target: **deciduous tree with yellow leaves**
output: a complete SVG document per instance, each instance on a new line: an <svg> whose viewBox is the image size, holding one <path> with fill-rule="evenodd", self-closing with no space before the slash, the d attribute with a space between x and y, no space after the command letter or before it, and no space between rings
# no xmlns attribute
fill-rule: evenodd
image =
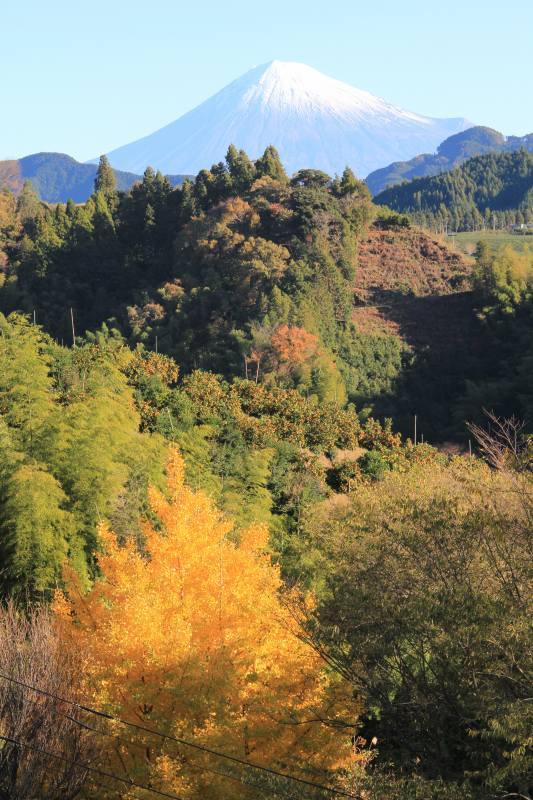
<svg viewBox="0 0 533 800"><path fill-rule="evenodd" d="M174 450L168 462L168 487L166 495L151 489L150 500L155 522L145 524L143 554L129 541L122 547L108 527L99 531L106 552L98 557L101 576L87 595L77 590L73 577L66 594L56 596L55 607L64 637L83 655L87 697L95 704L132 721L251 762L268 765L311 780L325 780L331 771L349 765L354 721L344 686L329 677L317 655L295 635L291 617L280 597L281 579L267 552L267 530L255 525L236 538L228 522L204 493L192 491L184 485L182 457ZM219 774L232 766L204 753L138 733L134 736L141 749L120 744L108 753L117 771L125 768L130 778L190 798L255 797L246 782L248 770L244 767L231 781Z"/></svg>

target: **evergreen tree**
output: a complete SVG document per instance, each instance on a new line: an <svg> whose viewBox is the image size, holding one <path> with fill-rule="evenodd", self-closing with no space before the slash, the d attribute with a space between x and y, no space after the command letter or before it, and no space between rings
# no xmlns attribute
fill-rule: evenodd
<svg viewBox="0 0 533 800"><path fill-rule="evenodd" d="M28 180L23 182L23 186L17 201L17 212L22 222L25 222L35 217L40 207L40 203L38 194L32 182Z"/></svg>
<svg viewBox="0 0 533 800"><path fill-rule="evenodd" d="M265 150L262 156L256 160L255 165L258 177L269 177L284 182L288 180L288 178L282 163L278 151L270 144Z"/></svg>
<svg viewBox="0 0 533 800"><path fill-rule="evenodd" d="M340 194L345 195L356 192L361 190L363 183L357 179L351 168L347 166L343 172L340 183Z"/></svg>
<svg viewBox="0 0 533 800"><path fill-rule="evenodd" d="M226 162L228 171L231 178L233 187L237 193L242 193L248 190L253 182L256 174L256 169L253 163L242 149L238 151L232 143L228 149L226 156Z"/></svg>
<svg viewBox="0 0 533 800"><path fill-rule="evenodd" d="M95 193L101 192L108 200L116 197L117 188L115 172L111 166L106 155L102 155L100 158L94 186Z"/></svg>

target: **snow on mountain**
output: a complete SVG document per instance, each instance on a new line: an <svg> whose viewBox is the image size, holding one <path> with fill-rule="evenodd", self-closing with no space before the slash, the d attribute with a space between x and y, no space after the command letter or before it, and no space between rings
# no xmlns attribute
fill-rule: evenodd
<svg viewBox="0 0 533 800"><path fill-rule="evenodd" d="M194 173L222 159L230 143L242 148L254 159L271 143L277 148L289 174L303 167L322 169L331 174L340 173L347 164L361 177L396 160L406 160L421 152L433 152L443 139L472 125L465 119L433 119L403 110L371 94L329 77L306 65L292 62L274 61L251 70L195 108L155 133L112 151L108 157L115 168L141 173L149 165L166 173Z"/></svg>

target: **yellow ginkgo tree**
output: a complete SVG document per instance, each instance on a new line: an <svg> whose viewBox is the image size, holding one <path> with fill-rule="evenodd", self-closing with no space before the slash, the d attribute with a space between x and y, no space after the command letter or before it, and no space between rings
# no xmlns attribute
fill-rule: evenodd
<svg viewBox="0 0 533 800"><path fill-rule="evenodd" d="M144 553L132 542L119 543L113 533L103 525L99 535L105 551L98 558L101 575L87 594L78 589L73 578L64 594L56 596L55 607L63 637L83 655L87 700L128 720L250 762L266 765L314 781L325 781L331 771L349 764L353 738L354 708L342 685L330 678L317 654L295 635L290 615L280 599L281 581L278 567L273 564L267 550L267 528L255 525L237 536L206 494L184 486L182 457L174 450L168 462L168 487L165 495L152 488L150 495L153 522L144 525ZM109 737L109 758L116 771L132 779L189 798L256 797L248 783L261 773L215 756L140 732L110 725L117 738Z"/></svg>

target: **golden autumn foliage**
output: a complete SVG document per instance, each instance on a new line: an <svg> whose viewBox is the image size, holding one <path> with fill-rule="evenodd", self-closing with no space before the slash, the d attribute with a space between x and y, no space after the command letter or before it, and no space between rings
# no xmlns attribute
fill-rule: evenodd
<svg viewBox="0 0 533 800"><path fill-rule="evenodd" d="M145 554L141 554L130 541L120 547L113 533L103 525L100 534L106 553L99 556L101 576L85 596L70 582L68 594L56 596L55 607L65 639L83 655L87 695L93 703L122 717L252 762L275 766L295 775L324 779L329 771L349 764L352 728L346 727L348 702L344 687L331 681L316 653L294 635L291 617L280 599L281 576L267 553L267 529L253 525L235 541L231 522L225 520L207 496L184 486L182 457L174 450L169 460L167 496L151 489L150 506L160 525L145 524ZM147 735L135 735L143 750L120 746L115 755L110 743L109 758L117 770L126 766L129 777L187 798L255 797L248 786L207 770L227 770L225 762L171 743L164 743Z"/></svg>

